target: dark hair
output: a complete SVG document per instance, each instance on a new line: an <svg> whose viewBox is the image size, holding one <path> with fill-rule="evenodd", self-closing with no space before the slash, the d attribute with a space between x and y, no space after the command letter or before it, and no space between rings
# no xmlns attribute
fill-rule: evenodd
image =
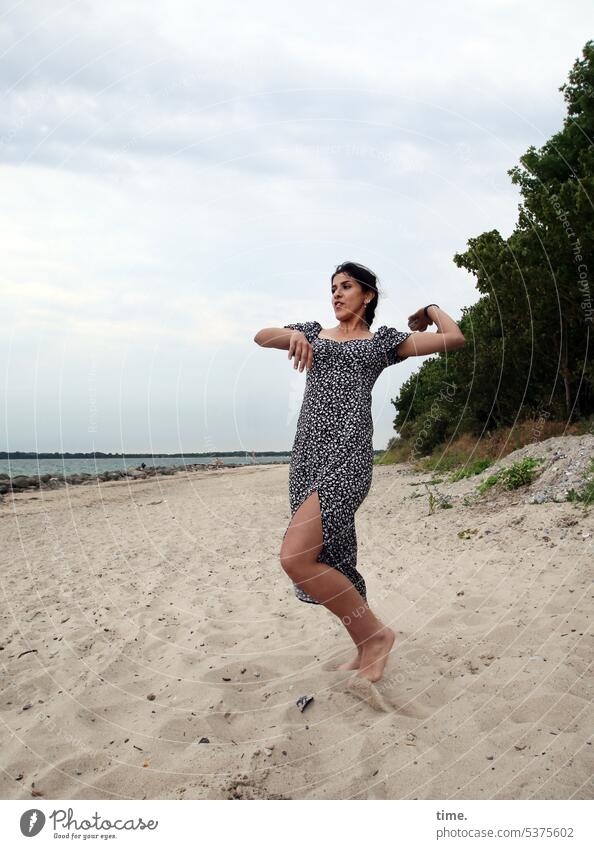
<svg viewBox="0 0 594 849"><path fill-rule="evenodd" d="M337 273L345 273L358 282L362 286L373 292L373 296L365 308L364 320L369 328L373 322L378 301L379 294L378 287L378 278L371 270L360 264L353 262L344 262L337 266L331 278L331 284Z"/></svg>

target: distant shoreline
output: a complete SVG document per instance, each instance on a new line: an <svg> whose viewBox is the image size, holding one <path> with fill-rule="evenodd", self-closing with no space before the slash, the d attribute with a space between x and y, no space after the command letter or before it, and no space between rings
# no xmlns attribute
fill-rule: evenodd
<svg viewBox="0 0 594 849"><path fill-rule="evenodd" d="M244 451L220 452L216 451L195 453L174 453L176 454L151 452L137 453L72 452L32 452L16 451L12 452L0 451L0 460L33 459L104 459L108 460L119 459L169 458L174 459L220 457L238 457L247 458L279 456L291 456L291 450L285 451ZM373 454L386 454L386 449L374 449Z"/></svg>
<svg viewBox="0 0 594 849"><path fill-rule="evenodd" d="M48 452L0 451L0 460L17 459L115 459L138 458L173 458L220 457L235 457L284 456L290 455L291 451L243 451L216 451L193 453L160 453L156 452L130 453L80 452Z"/></svg>
<svg viewBox="0 0 594 849"><path fill-rule="evenodd" d="M46 455L40 456L11 457L11 459L0 458L0 481L10 479L25 477L37 478L41 475L55 477L77 475L96 475L110 472L119 473L125 472L132 467L138 470L142 468L153 469L173 468L177 470L190 469L194 467L221 467L248 466L290 463L291 454L258 455L244 454L231 456L227 455L208 455L199 457L181 456L148 455L76 456L66 454L61 456Z"/></svg>

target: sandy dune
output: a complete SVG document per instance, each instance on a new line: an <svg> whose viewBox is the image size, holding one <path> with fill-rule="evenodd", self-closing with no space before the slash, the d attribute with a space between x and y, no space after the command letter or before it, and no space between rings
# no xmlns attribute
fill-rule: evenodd
<svg viewBox="0 0 594 849"><path fill-rule="evenodd" d="M0 626L2 797L30 799L33 789L47 798L378 798L461 799L592 798L592 660L591 641L593 518L571 503L528 504L528 490L492 496L477 504L430 511L421 476L406 466L376 468L371 492L357 514L360 570L366 576L371 604L399 635L382 683L356 694L348 685L350 674L331 668L351 655L351 641L329 611L298 602L277 558L289 514L286 465L233 469L146 481L127 481L15 496L0 505L4 602ZM480 478L439 486L440 492L461 496L475 487ZM294 702L304 693L315 697L302 714Z"/></svg>

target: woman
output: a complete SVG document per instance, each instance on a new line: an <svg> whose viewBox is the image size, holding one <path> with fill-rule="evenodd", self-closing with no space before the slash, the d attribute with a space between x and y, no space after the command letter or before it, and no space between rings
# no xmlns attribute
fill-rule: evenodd
<svg viewBox="0 0 594 849"><path fill-rule="evenodd" d="M317 321L284 325L284 329L266 328L257 333L254 340L261 346L286 350L296 369L307 369L306 385L291 456L289 486L292 519L284 535L280 556L282 566L293 582L296 597L305 602L324 605L342 621L358 649L356 657L338 668L358 670L357 675L374 682L380 679L396 633L378 619L367 603L365 581L357 570L357 543L354 515L371 487L373 460L371 394L374 383L383 369L409 357L454 350L466 342L457 324L434 303L409 316L408 327L417 333L400 332L385 325L370 333L378 301L377 277L368 269L354 262L339 264L331 278L331 297L338 325L325 331ZM435 334L421 335L434 321L438 328Z"/></svg>

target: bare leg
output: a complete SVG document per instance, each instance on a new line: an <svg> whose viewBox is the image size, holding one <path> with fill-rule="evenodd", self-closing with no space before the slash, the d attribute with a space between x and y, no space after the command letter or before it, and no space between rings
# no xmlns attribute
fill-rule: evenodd
<svg viewBox="0 0 594 849"><path fill-rule="evenodd" d="M373 681L381 679L386 661L395 639L395 633L377 618L355 587L342 573L330 566L316 561L323 544L323 537L318 494L315 490L297 510L285 535L281 552L281 562L289 577L315 599L339 617L358 648L359 666L343 666L342 668L358 668L361 676Z"/></svg>

